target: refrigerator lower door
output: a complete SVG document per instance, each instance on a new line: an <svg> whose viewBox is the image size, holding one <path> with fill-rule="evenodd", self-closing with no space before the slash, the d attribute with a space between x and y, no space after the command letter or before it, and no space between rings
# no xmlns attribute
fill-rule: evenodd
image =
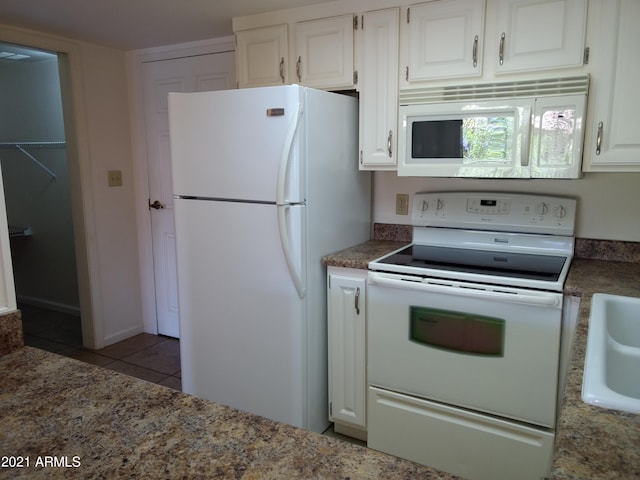
<svg viewBox="0 0 640 480"><path fill-rule="evenodd" d="M176 203L176 219L181 343L182 383L184 392L307 429L307 386L306 327L305 303L298 294L283 255L275 205L178 199ZM293 246L300 252L304 206L288 211Z"/></svg>

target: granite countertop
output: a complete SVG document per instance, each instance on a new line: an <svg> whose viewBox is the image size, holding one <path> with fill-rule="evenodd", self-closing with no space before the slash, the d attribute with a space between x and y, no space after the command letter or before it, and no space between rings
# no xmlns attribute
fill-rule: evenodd
<svg viewBox="0 0 640 480"><path fill-rule="evenodd" d="M0 467L0 478L154 478L333 479L434 479L453 480L457 477L379 452L259 417L112 371L29 347L24 347L0 357L0 454L7 463L29 460L29 466L24 468ZM640 416L587 405L580 398L591 295L598 292L640 297L640 263L574 259L566 284L565 292L582 298L564 397L558 423L555 458L551 478L564 480L640 478ZM369 261L410 243L385 240L376 240L324 257L325 265L364 269Z"/></svg>
<svg viewBox="0 0 640 480"><path fill-rule="evenodd" d="M371 240L358 245L323 257L323 264L327 266L334 266L359 269L367 269L369 262L400 248L409 245L411 241L375 240Z"/></svg>
<svg viewBox="0 0 640 480"><path fill-rule="evenodd" d="M0 478L18 479L57 478L172 478L313 479L434 479L451 480L455 477L420 465L333 438L299 429L227 407L119 373L30 347L24 347L0 358L0 455L4 463L0 468ZM21 462L22 468L11 468L10 463Z"/></svg>
<svg viewBox="0 0 640 480"><path fill-rule="evenodd" d="M640 297L640 263L613 262L598 260L574 259L566 282L565 293L581 296L581 302L579 315L562 407L559 415L556 443L556 452L551 478L566 480L589 479L623 479L640 478L640 416L590 405L583 402L581 398L582 381L591 302L593 293L604 293Z"/></svg>
<svg viewBox="0 0 640 480"><path fill-rule="evenodd" d="M574 258L565 286L565 294L581 297L579 316L573 343L566 388L559 416L556 440L556 449L551 478L560 480L613 479L640 478L640 415L629 414L585 404L581 399L582 376L590 310L591 298L594 293L604 293L640 297L640 263ZM326 265L354 268L367 268L367 263L408 243L388 241L371 241L323 258Z"/></svg>

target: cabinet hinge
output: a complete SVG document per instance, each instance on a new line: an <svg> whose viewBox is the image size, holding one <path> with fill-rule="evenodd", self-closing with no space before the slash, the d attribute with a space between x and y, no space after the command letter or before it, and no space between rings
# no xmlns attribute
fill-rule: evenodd
<svg viewBox="0 0 640 480"><path fill-rule="evenodd" d="M359 19L357 15L354 15L353 20L353 26L354 30L358 30Z"/></svg>
<svg viewBox="0 0 640 480"><path fill-rule="evenodd" d="M583 57L583 64L587 65L589 62L590 49L589 47L585 47Z"/></svg>
<svg viewBox="0 0 640 480"><path fill-rule="evenodd" d="M358 72L356 69L353 74L353 81L354 85L357 85L358 83Z"/></svg>
<svg viewBox="0 0 640 480"><path fill-rule="evenodd" d="M329 405L329 413L331 417L332 415L332 402L330 402Z"/></svg>
<svg viewBox="0 0 640 480"><path fill-rule="evenodd" d="M410 8L407 8L406 21L407 24L411 23L410 22Z"/></svg>
<svg viewBox="0 0 640 480"><path fill-rule="evenodd" d="M405 80L408 81L409 79L409 68L407 65L405 68Z"/></svg>

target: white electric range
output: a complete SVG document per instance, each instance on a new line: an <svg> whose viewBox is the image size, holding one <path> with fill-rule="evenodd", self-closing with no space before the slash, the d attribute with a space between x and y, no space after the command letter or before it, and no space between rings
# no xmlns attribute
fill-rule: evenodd
<svg viewBox="0 0 640 480"><path fill-rule="evenodd" d="M524 194L481 192L416 193L412 208L413 243L368 264L368 445L374 448L468 478L487 479L504 478L539 479L549 472L554 444L563 307L563 287L573 255L576 200L570 198Z"/></svg>

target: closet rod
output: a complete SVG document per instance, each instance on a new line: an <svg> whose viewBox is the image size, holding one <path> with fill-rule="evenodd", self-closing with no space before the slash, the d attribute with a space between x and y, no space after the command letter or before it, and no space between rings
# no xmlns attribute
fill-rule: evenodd
<svg viewBox="0 0 640 480"><path fill-rule="evenodd" d="M15 148L17 149L35 163L42 169L48 173L52 178L57 179L56 174L38 160L31 154L24 149L27 148L66 148L66 142L0 142L0 148Z"/></svg>
<svg viewBox="0 0 640 480"><path fill-rule="evenodd" d="M0 142L0 148L16 148L20 146L27 148L66 148L66 142L62 141L48 141L40 142L28 141L23 142Z"/></svg>

